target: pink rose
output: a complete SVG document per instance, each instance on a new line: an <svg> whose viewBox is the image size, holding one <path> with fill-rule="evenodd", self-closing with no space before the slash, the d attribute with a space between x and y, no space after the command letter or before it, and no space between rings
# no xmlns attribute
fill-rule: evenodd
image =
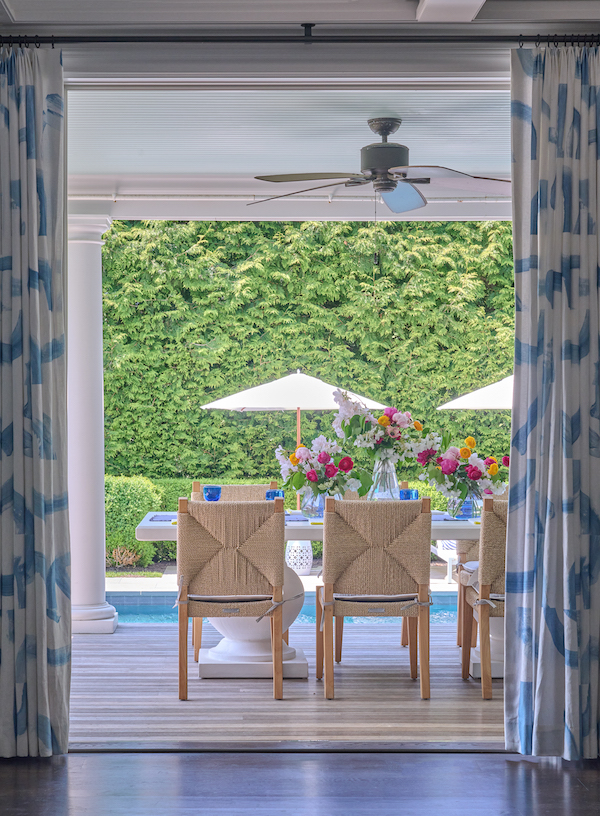
<svg viewBox="0 0 600 816"><path fill-rule="evenodd" d="M493 464L497 463L495 459L492 457L487 457L484 462L485 467L488 468Z"/></svg>
<svg viewBox="0 0 600 816"><path fill-rule="evenodd" d="M430 460L435 457L436 453L436 449L426 449L418 454L416 458L418 463L424 466L427 465Z"/></svg>
<svg viewBox="0 0 600 816"><path fill-rule="evenodd" d="M484 491L484 493L489 495L493 495L493 494L492 490L486 488Z"/></svg>
<svg viewBox="0 0 600 816"><path fill-rule="evenodd" d="M460 451L458 447L452 446L447 449L447 451L442 455L447 459L455 459L458 461L460 458Z"/></svg>
<svg viewBox="0 0 600 816"><path fill-rule="evenodd" d="M332 478L336 475L338 471L338 467L337 467L332 463L326 465L325 470L325 474L327 478Z"/></svg>
<svg viewBox="0 0 600 816"><path fill-rule="evenodd" d="M441 465L444 460L444 457L440 455L436 459L436 464Z"/></svg>
<svg viewBox="0 0 600 816"><path fill-rule="evenodd" d="M395 414L399 413L398 412L397 408L389 407L388 407L384 409L384 415L388 417L391 420Z"/></svg>
<svg viewBox="0 0 600 816"><path fill-rule="evenodd" d="M478 468L474 466L470 466L467 471L468 478L474 481L478 480L483 476L482 471Z"/></svg>
<svg viewBox="0 0 600 816"><path fill-rule="evenodd" d="M407 411L406 413L398 412L393 415L392 420L398 427L402 428L406 428L411 424L410 415Z"/></svg>
<svg viewBox="0 0 600 816"><path fill-rule="evenodd" d="M458 466L458 462L454 459L443 459L441 465L441 470L444 475L451 475L457 470Z"/></svg>
<svg viewBox="0 0 600 816"><path fill-rule="evenodd" d="M326 464L331 460L331 456L326 452L325 451L321 451L318 456L317 459L320 464Z"/></svg>
<svg viewBox="0 0 600 816"><path fill-rule="evenodd" d="M510 457L506 455L502 457L502 464L507 467L509 467L510 459Z"/></svg>
<svg viewBox="0 0 600 816"><path fill-rule="evenodd" d="M344 456L340 461L338 466L340 470L346 473L350 472L354 466L354 463L350 456Z"/></svg>
<svg viewBox="0 0 600 816"><path fill-rule="evenodd" d="M302 462L306 462L310 457L310 452L307 447L302 446L297 448L295 452L296 457Z"/></svg>
<svg viewBox="0 0 600 816"><path fill-rule="evenodd" d="M318 480L318 475L317 473L313 468L306 473L306 479L312 482L317 482Z"/></svg>

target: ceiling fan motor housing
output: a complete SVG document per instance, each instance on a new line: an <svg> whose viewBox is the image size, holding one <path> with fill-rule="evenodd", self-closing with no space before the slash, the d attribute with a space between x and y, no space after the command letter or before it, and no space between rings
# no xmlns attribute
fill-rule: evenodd
<svg viewBox="0 0 600 816"><path fill-rule="evenodd" d="M407 166L409 162L409 151L406 146L394 143L374 143L361 148L361 169L363 173L374 177L374 187L380 192L391 191L396 188L397 182L388 176L389 168Z"/></svg>

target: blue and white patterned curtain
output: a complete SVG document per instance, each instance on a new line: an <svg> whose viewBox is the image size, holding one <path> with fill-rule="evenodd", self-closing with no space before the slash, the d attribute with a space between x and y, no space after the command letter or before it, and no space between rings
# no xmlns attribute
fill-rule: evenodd
<svg viewBox="0 0 600 816"><path fill-rule="evenodd" d="M0 445L0 756L46 756L67 751L70 648L69 549L66 488L66 421L63 252L64 207L64 125L62 68L59 51L25 48L0 50Z"/></svg>
<svg viewBox="0 0 600 816"><path fill-rule="evenodd" d="M560 756L570 759L599 757L600 527L600 280L598 224L600 212L600 54L598 48L515 49L512 58L513 191L516 309L515 383L507 560L505 716L507 748L526 754Z"/></svg>

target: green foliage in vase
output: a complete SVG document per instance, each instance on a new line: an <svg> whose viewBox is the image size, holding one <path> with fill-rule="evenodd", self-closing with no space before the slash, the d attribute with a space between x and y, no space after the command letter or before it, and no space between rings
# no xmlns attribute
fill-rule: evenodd
<svg viewBox="0 0 600 816"><path fill-rule="evenodd" d="M344 222L268 223L241 222L114 222L103 250L106 449L107 473L123 475L142 473L150 477L204 479L211 481L267 480L277 473L274 447L295 448L295 413L238 413L200 410L202 404L281 376L296 369L396 407L457 438L474 433L485 451L508 451L510 412L435 412L439 404L508 375L512 371L514 310L511 225L506 222L388 222L380 224ZM319 434L331 435L332 412L303 414L303 440L309 441ZM401 477L418 473L409 469Z"/></svg>

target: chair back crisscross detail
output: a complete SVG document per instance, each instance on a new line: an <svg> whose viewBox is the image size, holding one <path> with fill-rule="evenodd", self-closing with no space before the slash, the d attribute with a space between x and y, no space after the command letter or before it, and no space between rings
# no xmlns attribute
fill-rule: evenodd
<svg viewBox="0 0 600 816"><path fill-rule="evenodd" d="M431 532L431 515L422 513L422 501L382 502L375 503L345 501L336 503L335 514L326 512L323 575L323 583L332 583L335 593L395 595L416 592L419 584L428 586L430 566L429 548Z"/></svg>
<svg viewBox="0 0 600 816"><path fill-rule="evenodd" d="M218 596L271 594L273 586L283 586L284 552L284 513L274 513L274 503L268 501L220 502L188 501L188 514L180 515L179 520L177 560L179 575L184 575L189 594Z"/></svg>
<svg viewBox="0 0 600 816"><path fill-rule="evenodd" d="M490 592L496 594L505 594L505 559L508 501L495 500L493 502L493 510L484 510L482 514L481 534L479 552L479 585L490 585Z"/></svg>

